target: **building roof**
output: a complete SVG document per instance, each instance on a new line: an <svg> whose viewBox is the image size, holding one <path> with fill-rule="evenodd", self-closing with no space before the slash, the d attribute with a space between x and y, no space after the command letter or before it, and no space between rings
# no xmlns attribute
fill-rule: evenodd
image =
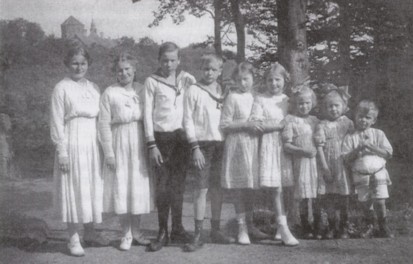
<svg viewBox="0 0 413 264"><path fill-rule="evenodd" d="M63 25L79 25L84 26L84 24L83 24L78 20L72 16L71 16L65 20L62 24Z"/></svg>

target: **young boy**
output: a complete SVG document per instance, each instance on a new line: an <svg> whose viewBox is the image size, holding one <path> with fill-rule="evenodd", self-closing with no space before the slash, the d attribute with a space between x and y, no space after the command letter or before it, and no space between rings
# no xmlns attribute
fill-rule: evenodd
<svg viewBox="0 0 413 264"><path fill-rule="evenodd" d="M182 226L182 214L183 196L185 184L186 167L188 160L189 148L182 125L183 115L183 99L185 91L188 87L196 82L193 76L183 71L177 71L180 62L179 49L175 43L167 42L160 46L158 58L160 69L145 80L145 112L144 116L145 134L149 151L150 160L154 167L156 194L156 205L158 209L158 218L159 232L157 238L149 247L149 251L157 251L169 243L168 230L168 222L169 210L171 207L172 219L172 230L170 235L171 241L176 242L188 243L192 239Z"/></svg>
<svg viewBox="0 0 413 264"><path fill-rule="evenodd" d="M372 237L374 230L373 226L374 218L374 210L376 210L378 218L380 236L385 237L394 237L387 224L385 199L389 198L387 185L391 183L385 165L387 159L391 158L393 150L383 131L370 127L376 122L378 114L378 109L374 102L367 100L363 100L358 105L356 110L355 121L356 131L352 134L347 135L343 141L342 152L345 160L351 169L357 195L359 201L363 203L367 225L366 230L360 234L362 238Z"/></svg>
<svg viewBox="0 0 413 264"><path fill-rule="evenodd" d="M184 105L184 126L188 140L191 146L192 154L192 159L190 171L195 180L194 201L195 231L193 241L185 246L186 251L194 251L201 247L203 243L201 236L205 213L207 189L210 189L212 219L211 220L211 240L215 243L229 243L232 241L220 232L220 219L222 204L222 196L220 184L220 179L223 144L223 137L219 127L221 115L221 108L224 97L220 85L216 82L222 71L222 59L212 53L201 57L201 63L202 79L197 83L191 86L185 94Z"/></svg>

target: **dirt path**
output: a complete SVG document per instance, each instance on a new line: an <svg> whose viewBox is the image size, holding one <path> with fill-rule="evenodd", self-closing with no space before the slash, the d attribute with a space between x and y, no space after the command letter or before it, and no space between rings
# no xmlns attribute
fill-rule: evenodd
<svg viewBox="0 0 413 264"><path fill-rule="evenodd" d="M65 227L51 210L52 202L52 180L41 179L39 180L27 180L15 182L5 181L0 181L0 213L14 211L45 220L52 230L51 235L54 239L32 251L23 250L9 244L0 246L0 263L143 263L147 264L158 263L162 264L173 263L313 263L413 263L413 238L408 236L399 236L394 239L377 239L363 240L359 239L320 241L301 240L300 246L295 248L284 247L278 242L266 241L248 246L206 244L203 249L195 253L183 253L179 246L171 246L154 253L146 252L144 247L134 247L128 252L121 252L116 248L120 234L120 229L116 217L106 215L104 223L98 227L104 235L113 240L113 246L104 248L86 248L86 257L76 258L67 255L65 236ZM156 214L153 213L144 217L142 225L146 234L150 237L155 237L157 227ZM193 231L193 219L192 208L189 195L185 197L184 212L184 224L189 231ZM231 205L225 204L223 210L223 225L235 214ZM205 236L210 227L207 220Z"/></svg>

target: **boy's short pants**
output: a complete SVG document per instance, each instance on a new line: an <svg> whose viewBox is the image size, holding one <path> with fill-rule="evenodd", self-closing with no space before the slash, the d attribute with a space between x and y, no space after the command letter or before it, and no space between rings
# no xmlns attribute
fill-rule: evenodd
<svg viewBox="0 0 413 264"><path fill-rule="evenodd" d="M358 172L353 171L353 177L355 185L355 189L358 196L358 200L362 202L367 201L371 199L384 199L389 198L388 190L387 186L391 184L387 170L384 168L377 173L370 175L362 174L356 173Z"/></svg>
<svg viewBox="0 0 413 264"><path fill-rule="evenodd" d="M203 155L205 160L205 164L202 170L198 169L194 164L191 157L191 162L189 170L189 176L193 177L194 183L195 188L202 189L207 189L211 187L220 188L221 186L221 177L222 161L223 149L224 145L223 142L217 141L203 141L199 142L200 149Z"/></svg>

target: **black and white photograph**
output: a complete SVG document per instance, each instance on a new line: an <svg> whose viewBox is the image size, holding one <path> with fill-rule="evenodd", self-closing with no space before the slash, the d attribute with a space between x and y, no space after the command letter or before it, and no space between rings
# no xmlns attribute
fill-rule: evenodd
<svg viewBox="0 0 413 264"><path fill-rule="evenodd" d="M413 0L12 0L0 0L0 263L142 263L146 264L193 263L205 264L330 263L413 263Z"/></svg>

